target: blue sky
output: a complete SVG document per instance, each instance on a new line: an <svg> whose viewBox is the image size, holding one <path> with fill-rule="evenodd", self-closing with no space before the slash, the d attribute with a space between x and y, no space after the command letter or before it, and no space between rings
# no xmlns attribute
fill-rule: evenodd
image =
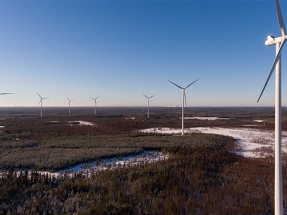
<svg viewBox="0 0 287 215"><path fill-rule="evenodd" d="M92 106L94 101L88 98L100 96L98 106L145 106L147 102L142 93L148 96L157 95L149 101L151 106L181 106L181 91L173 85L168 80L184 87L195 80L200 80L186 90L188 106L274 106L274 74L258 105L256 102L267 77L275 56L275 47L266 47L264 43L268 34L280 36L274 0L232 1L78 1L42 1L0 1L0 92L14 92L14 95L0 96L0 106L37 106L39 101L38 92L43 97L51 97L43 102L43 106L67 106L68 102L66 96L74 100L70 106ZM287 56L283 50L282 59L282 104L287 106ZM281 1L281 9L287 26L287 1Z"/></svg>

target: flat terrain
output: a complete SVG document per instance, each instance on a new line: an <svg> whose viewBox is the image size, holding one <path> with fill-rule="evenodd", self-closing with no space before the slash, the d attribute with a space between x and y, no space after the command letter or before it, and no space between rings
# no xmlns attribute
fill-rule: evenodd
<svg viewBox="0 0 287 215"><path fill-rule="evenodd" d="M191 132L182 137L171 132L164 134L154 132L142 133L144 129L151 131L181 130L181 108L150 107L150 118L146 119L146 107L98 107L96 116L93 115L93 108L82 107L70 109L72 114L68 115L68 108L43 108L43 118L39 118L40 108L16 108L0 108L0 168L2 172L0 184L0 214L44 214L172 214L273 214L273 177L274 169L272 147L272 134L269 138L259 137L264 133L271 133L274 129L274 108L251 108L247 107L221 108L185 108L185 127L192 131L200 130L200 132ZM120 160L124 157L142 154L147 150L163 153L169 158L157 162L130 164L110 170L96 172L90 171L88 176L80 173L58 177L41 173L38 171L62 171L84 163L99 163L107 158ZM254 158L249 158L236 154L234 150L239 142L231 137L216 135L217 130L233 132L244 129L257 135L252 141L266 146L268 152ZM287 132L287 109L283 108L283 130ZM283 178L286 179L287 157L283 155ZM284 202L287 202L287 183L284 179ZM244 139L242 130L241 134L237 133L234 137ZM208 131L216 131L215 134L208 134Z"/></svg>
<svg viewBox="0 0 287 215"><path fill-rule="evenodd" d="M108 108L98 108L97 115L93 116L93 108L72 108L70 116L67 108L43 108L44 117L39 117L39 108L16 108L10 108L2 109L0 113L0 137L1 141L0 150L0 169L11 169L9 168L44 170L54 171L61 170L80 163L93 161L102 158L124 156L139 153L145 149L158 149L162 147L182 145L190 144L190 140L189 135L185 137L178 137L155 134L139 134L138 130L150 128L158 128L167 127L177 129L181 129L181 108L161 107L163 108L155 107L150 109L150 119L146 117L146 108L142 107L126 108L122 107ZM210 127L233 128L243 127L242 128L250 127L265 130L272 130L274 126L273 122L274 118L273 108L186 108L185 113L186 118L185 123L185 128ZM283 115L287 113L287 109L283 109Z"/></svg>

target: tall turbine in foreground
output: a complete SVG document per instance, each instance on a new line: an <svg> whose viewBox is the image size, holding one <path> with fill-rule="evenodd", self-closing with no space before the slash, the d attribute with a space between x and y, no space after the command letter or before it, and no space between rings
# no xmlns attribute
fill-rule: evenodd
<svg viewBox="0 0 287 215"><path fill-rule="evenodd" d="M184 135L184 101L186 105L187 104L186 101L186 96L185 91L188 87L194 83L200 79L198 79L196 80L190 84L185 87L186 88L181 87L178 85L174 83L169 80L168 81L176 86L182 90L182 135Z"/></svg>
<svg viewBox="0 0 287 215"><path fill-rule="evenodd" d="M68 99L69 111L69 115L70 113L70 102L74 100L70 100L67 96L66 98Z"/></svg>
<svg viewBox="0 0 287 215"><path fill-rule="evenodd" d="M149 99L155 96L155 95L148 97L146 95L142 93L148 100L148 107L147 118L149 118Z"/></svg>
<svg viewBox="0 0 287 215"><path fill-rule="evenodd" d="M37 91L37 93L40 98L39 105L41 103L40 117L42 117L42 101L43 99L47 99L50 97L41 97L39 93Z"/></svg>
<svg viewBox="0 0 287 215"><path fill-rule="evenodd" d="M96 101L100 96L99 94L99 96L95 98L91 97L88 97L94 100L95 101L94 108L94 115L96 115Z"/></svg>
<svg viewBox="0 0 287 215"><path fill-rule="evenodd" d="M274 188L275 210L275 215L283 215L283 196L282 173L282 162L281 139L282 132L281 107L281 54L282 50L287 38L286 33L285 27L280 7L279 1L275 0L276 4L277 15L282 36L280 37L276 37L269 35L266 40L265 45L270 46L276 44L276 56L272 66L268 77L262 90L257 102L258 103L266 87L273 72L276 66L275 89L275 184Z"/></svg>

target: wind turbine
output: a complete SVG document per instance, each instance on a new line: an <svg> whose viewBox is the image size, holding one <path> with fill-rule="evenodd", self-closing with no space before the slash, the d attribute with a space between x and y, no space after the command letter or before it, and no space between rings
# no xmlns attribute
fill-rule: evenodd
<svg viewBox="0 0 287 215"><path fill-rule="evenodd" d="M186 96L185 91L188 87L194 83L200 79L198 79L188 85L184 88L174 83L169 80L168 81L176 86L182 90L182 135L184 135L184 101L186 105L187 104L186 101Z"/></svg>
<svg viewBox="0 0 287 215"><path fill-rule="evenodd" d="M42 100L45 99L49 99L49 97L41 97L39 93L37 91L37 93L40 98L40 100L38 106L41 102L41 106L40 117L42 117Z"/></svg>
<svg viewBox="0 0 287 215"><path fill-rule="evenodd" d="M155 95L148 97L146 95L142 93L148 100L148 107L147 118L149 118L149 99L155 96Z"/></svg>
<svg viewBox="0 0 287 215"><path fill-rule="evenodd" d="M275 187L274 191L275 199L275 215L282 215L284 211L283 210L283 196L282 173L282 152L281 148L282 142L281 137L282 139L282 130L281 107L281 54L282 50L287 38L285 27L280 7L279 0L275 0L276 4L277 16L279 22L279 26L281 30L281 36L276 38L271 35L268 36L266 42L265 40L265 45L270 46L276 44L276 56L272 66L268 77L262 90L257 102L258 103L264 91L276 66L275 89L275 182Z"/></svg>
<svg viewBox="0 0 287 215"><path fill-rule="evenodd" d="M68 99L69 109L69 115L70 113L70 102L74 100L70 100L67 96L66 98Z"/></svg>
<svg viewBox="0 0 287 215"><path fill-rule="evenodd" d="M95 98L91 97L88 97L94 100L95 101L94 110L94 115L96 115L96 101L100 96L99 94L99 96Z"/></svg>

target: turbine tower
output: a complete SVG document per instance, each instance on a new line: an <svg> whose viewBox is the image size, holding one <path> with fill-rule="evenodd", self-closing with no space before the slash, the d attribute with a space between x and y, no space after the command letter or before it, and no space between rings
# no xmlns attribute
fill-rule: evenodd
<svg viewBox="0 0 287 215"><path fill-rule="evenodd" d="M49 97L41 97L39 93L37 91L37 93L40 98L40 100L38 106L41 102L40 118L41 116L42 118L42 100L45 99L49 99Z"/></svg>
<svg viewBox="0 0 287 215"><path fill-rule="evenodd" d="M91 97L88 97L94 100L95 101L94 108L94 115L96 115L96 101L100 96L99 94L99 96L95 98Z"/></svg>
<svg viewBox="0 0 287 215"><path fill-rule="evenodd" d="M67 96L66 98L68 99L69 109L69 115L70 113L70 102L74 100L70 100Z"/></svg>
<svg viewBox="0 0 287 215"><path fill-rule="evenodd" d="M182 90L182 135L184 135L184 101L186 105L187 104L186 101L186 96L185 91L188 87L194 83L200 79L198 79L196 80L190 84L185 87L186 88L181 87L178 85L174 83L169 80L168 81L176 86Z"/></svg>
<svg viewBox="0 0 287 215"><path fill-rule="evenodd" d="M276 4L277 16L279 22L279 26L281 30L281 36L277 37L270 35L268 36L266 42L265 40L265 45L269 46L276 45L276 56L272 66L268 77L262 90L257 102L258 103L264 91L276 66L275 83L275 181L274 192L275 206L274 204L275 215L281 215L284 213L283 208L283 194L282 171L282 151L281 147L282 143L282 130L281 107L281 54L282 50L287 38L285 27L280 7L279 0L275 0Z"/></svg>
<svg viewBox="0 0 287 215"><path fill-rule="evenodd" d="M149 118L149 99L155 96L155 95L149 97L142 93L142 95L144 95L148 100L148 107L147 111L148 109L147 114L147 118Z"/></svg>

